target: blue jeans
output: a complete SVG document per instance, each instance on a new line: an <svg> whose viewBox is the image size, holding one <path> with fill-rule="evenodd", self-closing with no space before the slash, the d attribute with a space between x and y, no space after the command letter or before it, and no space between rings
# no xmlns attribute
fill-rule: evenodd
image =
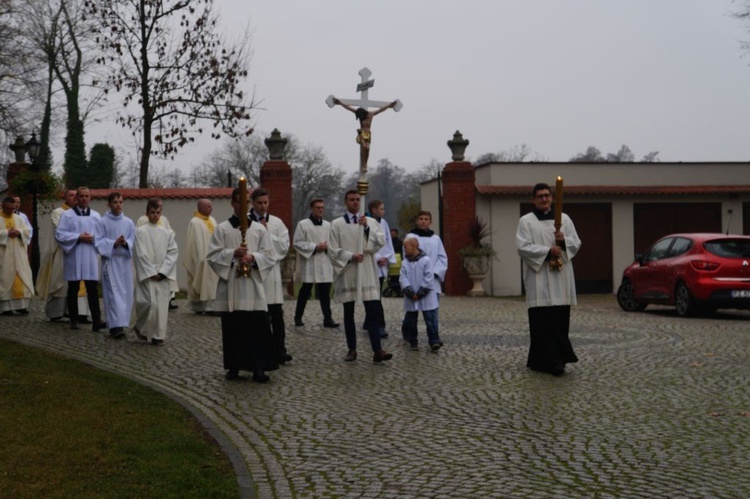
<svg viewBox="0 0 750 499"><path fill-rule="evenodd" d="M417 311L406 312L402 324L402 332L403 336L410 344L414 345L418 343L418 328L417 330L418 315ZM421 312L425 321L429 345L442 343L439 337L438 322L438 309Z"/></svg>

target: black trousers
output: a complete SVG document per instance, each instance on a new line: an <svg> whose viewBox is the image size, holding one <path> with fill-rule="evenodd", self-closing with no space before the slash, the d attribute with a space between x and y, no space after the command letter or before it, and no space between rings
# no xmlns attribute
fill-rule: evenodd
<svg viewBox="0 0 750 499"><path fill-rule="evenodd" d="M324 322L333 322L332 317L330 303L330 291L332 283L302 283L298 296L295 313L295 321L301 321L308 301L311 295L313 284L315 284L315 291L324 318Z"/></svg>
<svg viewBox="0 0 750 499"><path fill-rule="evenodd" d="M98 281L88 280L83 280L87 294L87 298L92 318L93 324L101 323L101 312L99 304L98 291ZM80 281L68 281L68 285L66 299L70 321L75 323L78 319L78 294L80 286Z"/></svg>
<svg viewBox="0 0 750 499"><path fill-rule="evenodd" d="M368 332L373 353L382 350L380 336L381 324L385 324L382 315L382 305L379 300L369 300L363 302L365 313L364 327ZM347 344L349 350L356 350L356 330L354 314L355 310L355 301L343 303L344 317L344 325Z"/></svg>

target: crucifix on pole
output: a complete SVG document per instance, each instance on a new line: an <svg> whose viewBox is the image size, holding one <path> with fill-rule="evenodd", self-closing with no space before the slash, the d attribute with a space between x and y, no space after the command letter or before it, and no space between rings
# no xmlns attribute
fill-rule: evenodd
<svg viewBox="0 0 750 499"><path fill-rule="evenodd" d="M360 157L359 180L357 184L357 189L361 197L360 212L364 213L366 203L365 198L368 190L367 171L371 139L371 125L373 117L391 108L398 112L403 106L400 100L395 100L390 102L382 101L370 101L369 96L369 89L374 86L374 79L370 79L371 71L365 67L358 72L361 78L356 91L360 93L360 99L339 99L331 95L326 99L327 105L332 108L336 105L339 105L355 114L360 123L360 127L357 131L356 141L360 147ZM370 112L369 108L378 108Z"/></svg>

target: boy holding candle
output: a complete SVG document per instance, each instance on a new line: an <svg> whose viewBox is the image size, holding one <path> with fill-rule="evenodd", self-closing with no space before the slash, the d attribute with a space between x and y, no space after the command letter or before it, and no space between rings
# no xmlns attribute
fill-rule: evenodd
<svg viewBox="0 0 750 499"><path fill-rule="evenodd" d="M527 363L530 369L559 376L564 374L565 364L578 361L569 339L569 326L570 306L577 304L572 259L580 249L581 244L572 221L562 210L562 179L558 178L557 189L557 205L553 215L551 190L548 184L540 183L533 186L532 195L533 211L523 216L519 221L516 238L517 249L523 264L523 275L527 301L531 342ZM550 265L559 259L561 266Z"/></svg>

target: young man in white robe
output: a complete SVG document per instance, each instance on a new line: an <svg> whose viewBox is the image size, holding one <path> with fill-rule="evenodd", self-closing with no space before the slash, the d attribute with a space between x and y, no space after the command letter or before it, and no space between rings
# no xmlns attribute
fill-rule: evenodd
<svg viewBox="0 0 750 499"><path fill-rule="evenodd" d="M533 211L520 218L516 238L517 249L522 261L530 330L530 348L526 365L531 369L559 376L564 374L565 364L578 361L569 339L569 326L570 308L577 303L572 259L580 249L581 243L572 221L566 214L562 213L560 231L555 231L551 190L548 184L540 183L533 186L532 195ZM550 268L550 260L560 258L563 266L558 270Z"/></svg>
<svg viewBox="0 0 750 499"><path fill-rule="evenodd" d="M219 277L214 307L221 312L223 363L228 381L238 379L240 370L252 372L252 380L263 384L271 379L265 372L279 369L269 320L265 290L263 283L276 262L271 240L265 227L249 218L246 207L240 206L240 189L234 189L231 199L233 214L229 219L219 224L213 234L207 260ZM240 226L240 216L249 220L243 248ZM241 266L248 266L248 275L237 276L237 269Z"/></svg>
<svg viewBox="0 0 750 499"><path fill-rule="evenodd" d="M14 212L15 206L15 201L13 197L5 197L2 202L2 210L0 214L0 313L7 316L16 313L24 315L28 313L29 302L34 290L31 270L28 257L27 248L31 240L31 230L19 215Z"/></svg>
<svg viewBox="0 0 750 499"><path fill-rule="evenodd" d="M178 306L175 302L175 295L179 290L179 286L176 280L170 281L170 291L169 310L173 310L178 308ZM175 234L166 216L161 215L159 219L158 225L171 232L174 236ZM136 222L136 228L145 225L149 223L149 219L147 215L141 215ZM151 199L155 201L163 210L163 203L161 199L157 197Z"/></svg>
<svg viewBox="0 0 750 499"><path fill-rule="evenodd" d="M68 315L66 300L67 294L67 284L63 275L63 250L54 238L54 234L58 226L63 213L77 205L77 190L69 187L63 194L63 204L53 210L50 216L50 224L48 228L53 235L49 240L42 257L42 261L36 283L38 298L45 301L45 315L52 321L58 321ZM89 309L84 286L79 286L78 300L79 323L88 322Z"/></svg>
<svg viewBox="0 0 750 499"><path fill-rule="evenodd" d="M345 195L345 204L347 213L331 222L330 242L328 252L334 271L334 295L336 302L343 304L344 323L348 352L343 360L351 362L357 359L357 345L355 321L355 301L361 298L365 311L364 327L368 332L373 353L373 362L378 363L391 359L393 355L382 349L380 334L383 324L379 312L380 291L377 264L374 256L386 242L379 223L359 212L360 194L355 190L349 190Z"/></svg>
<svg viewBox="0 0 750 499"><path fill-rule="evenodd" d="M178 256L178 249L173 232L159 225L161 214L161 203L149 198L146 210L147 224L137 227L133 249L133 258L136 274L135 302L136 320L134 331L137 338L142 341L150 340L152 345L159 346L164 345L167 333L169 304L171 293L170 282L175 281Z"/></svg>
<svg viewBox="0 0 750 499"><path fill-rule="evenodd" d="M110 334L115 339L125 339L125 328L129 327L133 306L133 257L132 252L135 236L135 226L131 219L123 215L123 196L118 192L111 192L108 196L108 205L109 211L104 214L97 225L94 236L95 247L101 258L102 287L105 311Z"/></svg>
<svg viewBox="0 0 750 499"><path fill-rule="evenodd" d="M67 291L66 298L70 321L70 330L79 330L78 296L80 288L80 282L83 281L86 288L87 298L92 318L92 330L96 332L106 328L106 323L101 320L101 312L98 295L99 265L99 258L94 246L94 234L100 215L89 207L90 199L90 192L88 188L82 186L77 189L77 203L75 207L63 213L55 233L55 239L62 249L64 254L63 261L63 269L64 278L67 282Z"/></svg>
<svg viewBox="0 0 750 499"><path fill-rule="evenodd" d="M385 244L375 255L375 259L378 266L378 274L380 283L381 299L382 300L383 281L388 277L389 265L396 262L389 224L384 217L385 213L385 208L384 203L380 200L373 200L368 205L368 209L370 214L381 226L385 239ZM382 308L382 303L379 299L378 304L380 310L379 314L383 319L383 325L380 332L381 339L389 336L385 329L384 312Z"/></svg>
<svg viewBox="0 0 750 499"><path fill-rule="evenodd" d="M442 292L442 287L448 268L448 258L441 238L430 229L432 221L431 212L422 210L418 212L416 220L416 227L405 236L404 242L410 238L419 238L419 247L428 256L431 265L430 270L434 277L430 285L438 300ZM436 307L434 319L435 329L439 327L439 321L438 310ZM405 336L404 341L408 341Z"/></svg>
<svg viewBox="0 0 750 499"><path fill-rule="evenodd" d="M277 354L279 363L284 364L292 360L292 356L287 351L285 340L285 326L283 310L284 292L281 274L281 261L287 256L290 245L289 231L281 219L268 213L269 205L269 193L266 189L258 188L253 190L251 197L252 205L249 216L251 220L264 226L272 244L273 257L276 261L264 281L264 285L275 349Z"/></svg>
<svg viewBox="0 0 750 499"><path fill-rule="evenodd" d="M315 198L310 201L311 217L299 221L296 228L293 239L293 244L298 256L297 261L297 267L301 282L301 286L299 290L294 319L295 326L304 326L303 317L307 302L310 298L313 284L324 320L323 326L329 328L336 328L340 325L333 320L330 305L330 292L333 279L333 270L327 253L330 236L330 222L323 219L325 204L321 198Z"/></svg>
<svg viewBox="0 0 750 499"><path fill-rule="evenodd" d="M197 201L197 210L189 223L187 233L187 242L183 264L187 274L187 295L192 311L197 314L212 313L218 278L206 261L210 240L217 224L216 220L211 216L212 204L210 200L204 198Z"/></svg>

